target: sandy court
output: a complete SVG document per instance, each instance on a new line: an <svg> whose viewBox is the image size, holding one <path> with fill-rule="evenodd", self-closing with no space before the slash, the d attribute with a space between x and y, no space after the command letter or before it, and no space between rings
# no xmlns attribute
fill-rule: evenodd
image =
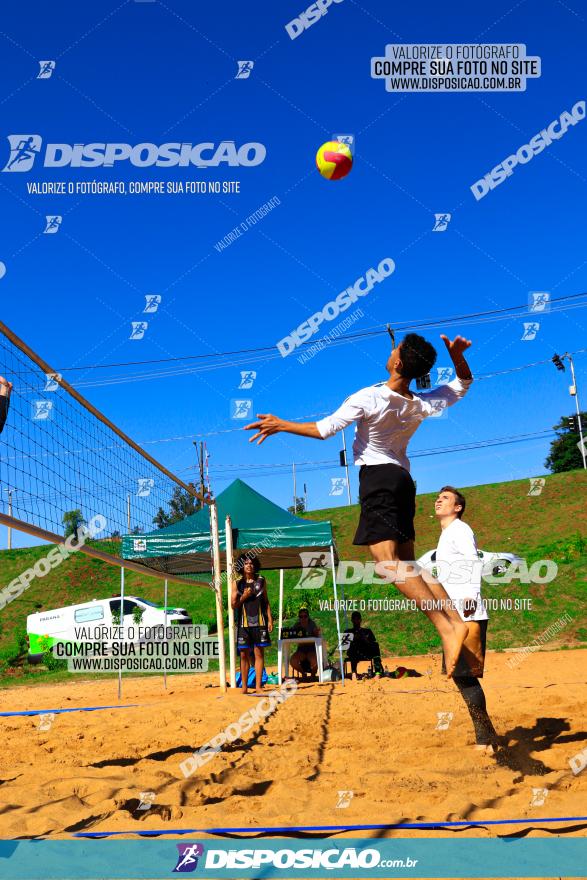
<svg viewBox="0 0 587 880"><path fill-rule="evenodd" d="M220 697L216 676L170 676L165 694L161 678L125 679L122 703L138 707L57 715L48 731L39 731L39 717L0 717L3 741L0 763L0 838L69 837L76 832L156 830L307 825L354 825L378 823L524 819L522 825L493 825L437 831L406 830L350 832L355 836L427 836L586 835L587 820L545 824L544 817L587 817L587 770L573 776L568 760L587 747L587 649L531 654L514 670L505 665L511 654L489 652L484 687L496 729L510 744L495 760L474 753L472 725L454 685L439 674L439 656L395 658L390 665L402 663L423 673L421 678L300 686L294 696L186 779L178 765L244 712L256 699L233 693ZM5 690L0 696L0 712L117 704L115 679ZM142 792L156 793L149 810L137 810ZM438 729L438 713L453 713L446 729Z"/></svg>

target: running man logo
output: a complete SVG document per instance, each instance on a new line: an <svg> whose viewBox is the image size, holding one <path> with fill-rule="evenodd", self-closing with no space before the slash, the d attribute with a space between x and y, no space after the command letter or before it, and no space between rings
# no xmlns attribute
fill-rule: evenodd
<svg viewBox="0 0 587 880"><path fill-rule="evenodd" d="M331 139L340 143L345 143L354 155L355 137L353 134L334 134Z"/></svg>
<svg viewBox="0 0 587 880"><path fill-rule="evenodd" d="M454 716L452 712L437 712L437 719L436 730L447 730L450 726L450 724Z"/></svg>
<svg viewBox="0 0 587 880"><path fill-rule="evenodd" d="M524 330L520 341L530 341L535 339L540 328L540 324L536 322L529 322L523 324Z"/></svg>
<svg viewBox="0 0 587 880"><path fill-rule="evenodd" d="M331 478L331 487L329 493L330 496L338 496L342 495L345 489L347 484L346 477L338 477L334 478Z"/></svg>
<svg viewBox="0 0 587 880"><path fill-rule="evenodd" d="M202 844L186 844L182 843L176 845L179 854L176 865L172 872L192 872L197 868L198 860L204 853L204 848Z"/></svg>
<svg viewBox="0 0 587 880"><path fill-rule="evenodd" d="M7 163L2 170L5 172L24 172L29 171L32 167L36 157L39 154L42 143L42 139L40 135L8 135L8 139L11 152Z"/></svg>
<svg viewBox="0 0 587 880"><path fill-rule="evenodd" d="M437 232L443 232L447 229L451 219L452 215L449 213L435 213L435 222L432 231Z"/></svg>
<svg viewBox="0 0 587 880"><path fill-rule="evenodd" d="M53 406L53 401L37 400L32 402L33 410L33 414L32 416L33 420L47 420L51 418Z"/></svg>
<svg viewBox="0 0 587 880"><path fill-rule="evenodd" d="M146 303L144 310L143 309L144 313L153 313L157 312L158 308L161 303L162 299L161 295L149 294L151 295L145 295Z"/></svg>
<svg viewBox="0 0 587 880"><path fill-rule="evenodd" d="M148 326L147 322L142 321L140 322L131 322L131 333L129 337L130 340L138 340L143 339Z"/></svg>
<svg viewBox="0 0 587 880"><path fill-rule="evenodd" d="M38 62L40 69L36 79L49 79L54 71L57 63L53 60L41 60Z"/></svg>
<svg viewBox="0 0 587 880"><path fill-rule="evenodd" d="M52 726L53 722L55 718L55 713L41 713L39 716L38 732L46 732L50 730Z"/></svg>
<svg viewBox="0 0 587 880"><path fill-rule="evenodd" d="M254 382L257 376L256 371L241 371L241 380L238 388L246 390L252 388Z"/></svg>
<svg viewBox="0 0 587 880"><path fill-rule="evenodd" d="M432 408L429 418L442 418L447 416L447 401L443 398L429 398L428 401Z"/></svg>
<svg viewBox="0 0 587 880"><path fill-rule="evenodd" d="M247 79L250 77L252 70L254 66L254 61L237 61L238 69L236 74L235 79Z"/></svg>
<svg viewBox="0 0 587 880"><path fill-rule="evenodd" d="M544 804L549 792L548 788L532 788L532 796L530 802L530 806L541 806Z"/></svg>
<svg viewBox="0 0 587 880"><path fill-rule="evenodd" d="M148 497L155 484L154 479L150 478L138 478L137 482L138 484L137 497Z"/></svg>
<svg viewBox="0 0 587 880"><path fill-rule="evenodd" d="M550 311L550 293L542 291L537 292L533 291L529 293L529 312L543 312Z"/></svg>
<svg viewBox="0 0 587 880"><path fill-rule="evenodd" d="M236 399L231 401L231 419L244 419L248 417L252 409L253 401L250 399Z"/></svg>
<svg viewBox="0 0 587 880"><path fill-rule="evenodd" d="M338 790L338 798L336 808L348 808L355 793L351 790Z"/></svg>
<svg viewBox="0 0 587 880"><path fill-rule="evenodd" d="M62 215L46 215L46 226L44 230L44 234L54 234L58 232L62 222Z"/></svg>
<svg viewBox="0 0 587 880"><path fill-rule="evenodd" d="M578 775L587 766L587 747L580 752L573 756L569 760L569 764L571 768L574 775Z"/></svg>
<svg viewBox="0 0 587 880"><path fill-rule="evenodd" d="M299 554L302 562L302 573L299 580L293 589L320 589L325 583L327 571L325 567L328 563L327 557L327 553L303 552Z"/></svg>
<svg viewBox="0 0 587 880"><path fill-rule="evenodd" d="M437 367L437 376L436 385L441 385L451 381L453 374L453 367Z"/></svg>
<svg viewBox="0 0 587 880"><path fill-rule="evenodd" d="M149 810L155 801L156 793L152 791L145 791L140 793L140 801L137 810Z"/></svg>
<svg viewBox="0 0 587 880"><path fill-rule="evenodd" d="M46 382L45 386L43 390L46 392L51 392L56 391L59 387L59 383L62 378L61 374L57 373L46 374Z"/></svg>
<svg viewBox="0 0 587 880"><path fill-rule="evenodd" d="M545 478L530 478L530 489L527 496L539 496L542 492L545 485Z"/></svg>

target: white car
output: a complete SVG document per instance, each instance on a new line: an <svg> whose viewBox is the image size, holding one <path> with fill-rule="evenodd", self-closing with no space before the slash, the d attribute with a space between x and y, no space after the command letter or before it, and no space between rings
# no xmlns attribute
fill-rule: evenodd
<svg viewBox="0 0 587 880"><path fill-rule="evenodd" d="M522 562L522 558L514 554L506 552L494 552L478 550L478 557L483 561L482 576L490 575L494 577L497 577L505 573L512 564ZM419 565L434 574L433 570L436 559L436 550L431 550L416 560Z"/></svg>
<svg viewBox="0 0 587 880"><path fill-rule="evenodd" d="M30 663L42 662L44 652L58 642L74 642L76 638L76 629L89 628L95 633L95 627L103 626L110 630L114 625L130 626L155 627L162 625L166 620L168 625L191 624L192 620L183 608L168 608L166 618L164 607L132 595L125 595L122 621L120 618L121 596L114 596L108 599L94 599L87 602L55 609L41 611L27 616L28 659Z"/></svg>

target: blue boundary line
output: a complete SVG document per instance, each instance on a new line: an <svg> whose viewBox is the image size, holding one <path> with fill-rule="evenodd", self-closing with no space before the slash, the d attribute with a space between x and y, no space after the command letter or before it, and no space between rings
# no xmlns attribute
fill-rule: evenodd
<svg viewBox="0 0 587 880"><path fill-rule="evenodd" d="M76 707L60 709L27 710L11 712L0 712L0 717L33 716L43 714L60 714L81 711L94 711L112 709L133 708L138 706L138 704L131 704L127 705L106 706L86 707Z"/></svg>
<svg viewBox="0 0 587 880"><path fill-rule="evenodd" d="M173 834L182 835L203 833L214 834L245 833L319 832L354 831L404 829L433 829L468 826L479 827L490 825L511 825L537 823L554 823L574 821L587 821L587 816L574 816L570 817L542 817L518 819L498 820L464 820L445 822L403 823L383 824L346 825L253 827L202 828L161 830L147 830L143 831L135 830L124 831L82 832L74 833L74 837L91 839L129 834L136 834L140 836L161 836Z"/></svg>

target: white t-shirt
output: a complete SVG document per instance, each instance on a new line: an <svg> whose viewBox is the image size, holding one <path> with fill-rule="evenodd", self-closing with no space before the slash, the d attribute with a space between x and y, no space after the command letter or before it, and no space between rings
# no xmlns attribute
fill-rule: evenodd
<svg viewBox="0 0 587 880"><path fill-rule="evenodd" d="M485 607L481 593L481 574L483 563L478 554L474 533L468 524L457 518L452 523L442 530L436 553L436 576L456 606L463 621L474 621L487 620L489 616ZM463 612L463 604L465 599L473 599L478 603L475 612L467 618Z"/></svg>
<svg viewBox="0 0 587 880"><path fill-rule="evenodd" d="M456 378L449 383L418 394L414 392L411 400L390 389L386 383L380 383L363 389L349 396L333 414L317 422L317 428L322 438L329 438L353 422L357 422L353 447L355 465L373 465L389 463L397 464L409 471L410 465L406 451L410 439L425 418L440 414L445 407L453 405L464 396L473 380Z"/></svg>

